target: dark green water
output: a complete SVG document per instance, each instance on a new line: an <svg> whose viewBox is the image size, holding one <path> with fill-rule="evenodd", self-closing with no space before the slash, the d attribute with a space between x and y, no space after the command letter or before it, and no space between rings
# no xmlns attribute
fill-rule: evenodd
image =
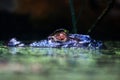
<svg viewBox="0 0 120 80"><path fill-rule="evenodd" d="M60 49L52 48L29 48L31 47L22 48L20 47L12 48L4 47L6 46L0 48L0 80L120 80L120 50L119 46L115 46L111 45L108 50L88 50L76 48L69 48L65 49L65 48Z"/></svg>

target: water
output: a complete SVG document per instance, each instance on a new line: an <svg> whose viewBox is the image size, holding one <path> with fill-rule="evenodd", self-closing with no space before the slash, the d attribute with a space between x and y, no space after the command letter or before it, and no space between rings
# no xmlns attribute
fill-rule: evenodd
<svg viewBox="0 0 120 80"><path fill-rule="evenodd" d="M117 46L117 48L112 48L113 50L110 49L106 50L95 50L75 48L41 48L23 47L1 47L0 50L0 80L119 80L120 78L119 73L120 75L120 50Z"/></svg>

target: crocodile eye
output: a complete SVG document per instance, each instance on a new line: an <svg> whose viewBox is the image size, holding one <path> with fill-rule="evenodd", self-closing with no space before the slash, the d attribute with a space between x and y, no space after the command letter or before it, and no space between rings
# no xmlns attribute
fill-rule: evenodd
<svg viewBox="0 0 120 80"><path fill-rule="evenodd" d="M56 34L54 36L56 37L60 36L60 33Z"/></svg>

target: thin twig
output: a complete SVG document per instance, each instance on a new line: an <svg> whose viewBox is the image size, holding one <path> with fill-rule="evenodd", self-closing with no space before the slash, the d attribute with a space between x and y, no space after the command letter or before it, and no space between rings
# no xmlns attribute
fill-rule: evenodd
<svg viewBox="0 0 120 80"><path fill-rule="evenodd" d="M69 0L69 4L71 12L72 21L73 29L73 33L77 33L76 21L75 12L74 5L73 4L73 0Z"/></svg>
<svg viewBox="0 0 120 80"><path fill-rule="evenodd" d="M108 12L113 8L114 0L109 0L108 5L103 11L99 17L97 19L90 29L88 30L87 34L89 34L95 29L97 24L101 21Z"/></svg>

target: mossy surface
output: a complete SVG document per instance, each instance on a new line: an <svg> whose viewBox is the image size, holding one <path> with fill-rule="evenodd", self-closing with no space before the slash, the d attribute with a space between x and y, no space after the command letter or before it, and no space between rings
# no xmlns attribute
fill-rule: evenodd
<svg viewBox="0 0 120 80"><path fill-rule="evenodd" d="M106 44L107 49L103 50L93 50L89 49L73 48L43 48L23 47L12 47L2 46L2 44L1 43L0 50L0 80L119 80L120 78L119 73L120 75L120 48L119 46L120 42L114 42L108 41L104 43Z"/></svg>

